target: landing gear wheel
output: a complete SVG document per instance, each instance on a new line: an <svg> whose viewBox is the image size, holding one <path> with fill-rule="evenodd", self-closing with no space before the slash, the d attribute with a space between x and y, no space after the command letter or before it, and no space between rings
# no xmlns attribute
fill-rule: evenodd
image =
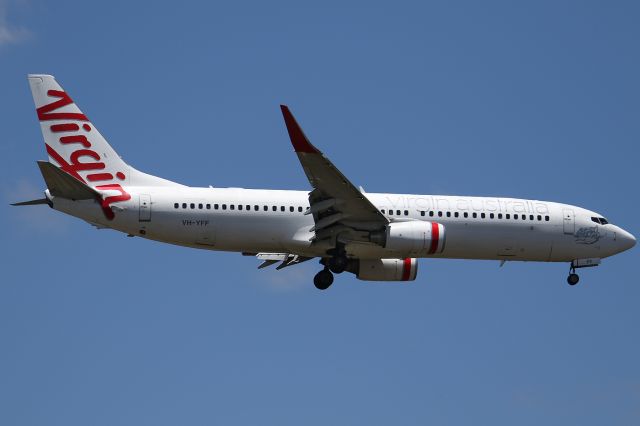
<svg viewBox="0 0 640 426"><path fill-rule="evenodd" d="M330 287L334 280L333 275L329 269L323 269L315 275L314 280L314 284L317 289L321 290L325 290Z"/></svg>
<svg viewBox="0 0 640 426"><path fill-rule="evenodd" d="M328 259L328 266L331 272L338 274L344 272L347 268L349 262L346 256L336 256Z"/></svg>
<svg viewBox="0 0 640 426"><path fill-rule="evenodd" d="M572 285L576 285L579 281L579 277L577 274L573 273L572 273L568 276L567 280L568 284L574 286Z"/></svg>

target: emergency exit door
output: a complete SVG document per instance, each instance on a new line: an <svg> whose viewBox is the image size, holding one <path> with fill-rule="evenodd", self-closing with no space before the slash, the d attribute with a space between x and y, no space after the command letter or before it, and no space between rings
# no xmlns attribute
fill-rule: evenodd
<svg viewBox="0 0 640 426"><path fill-rule="evenodd" d="M563 212L563 225L564 233L567 234L572 234L575 232L575 228L574 211L570 209L564 209Z"/></svg>
<svg viewBox="0 0 640 426"><path fill-rule="evenodd" d="M151 220L151 200L150 195L144 194L139 195L139 222L147 222Z"/></svg>

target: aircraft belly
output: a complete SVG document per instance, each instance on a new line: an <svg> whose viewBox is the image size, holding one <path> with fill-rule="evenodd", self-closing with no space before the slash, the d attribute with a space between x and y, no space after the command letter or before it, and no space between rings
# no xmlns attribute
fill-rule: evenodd
<svg viewBox="0 0 640 426"><path fill-rule="evenodd" d="M546 261L550 260L552 241L551 236L537 227L509 226L499 225L453 223L445 224L447 236L445 250L440 254L429 257L492 260L519 260Z"/></svg>
<svg viewBox="0 0 640 426"><path fill-rule="evenodd" d="M74 201L59 197L53 197L53 208L59 211L92 223L98 223L103 221L104 215L99 205L93 200L82 200Z"/></svg>
<svg viewBox="0 0 640 426"><path fill-rule="evenodd" d="M217 245L223 250L258 252L267 251L292 251L296 248L302 249L310 244L309 240L303 241L295 240L296 232L301 228L307 230L313 225L305 220L293 220L289 217L273 217L265 216L258 219L254 218L234 217L222 217L216 220L217 236Z"/></svg>

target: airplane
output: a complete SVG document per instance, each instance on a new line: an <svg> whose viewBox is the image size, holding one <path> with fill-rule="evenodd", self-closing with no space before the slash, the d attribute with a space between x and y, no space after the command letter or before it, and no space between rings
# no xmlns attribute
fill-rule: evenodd
<svg viewBox="0 0 640 426"><path fill-rule="evenodd" d="M322 267L313 280L316 289L325 290L334 282L334 274L351 273L363 281L411 282L417 278L418 258L444 258L498 260L501 266L508 261L569 262L568 284L578 284L577 269L597 266L605 258L632 248L636 242L635 237L600 214L577 206L553 202L512 198L368 193L356 186L319 150L310 142L287 106L280 106L291 143L311 186L311 191L190 187L139 171L125 162L107 142L95 126L51 75L31 74L28 78L49 159L37 163L47 187L44 198L12 204L19 206L45 204L54 209L81 219L100 229L109 228L134 236L176 245L209 250L236 252L262 260L259 269L279 263L276 269L290 267L317 258Z"/></svg>

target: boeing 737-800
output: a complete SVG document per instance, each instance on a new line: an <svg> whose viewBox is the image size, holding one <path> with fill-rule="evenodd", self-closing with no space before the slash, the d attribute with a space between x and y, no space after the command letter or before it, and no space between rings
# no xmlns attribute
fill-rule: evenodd
<svg viewBox="0 0 640 426"><path fill-rule="evenodd" d="M309 141L287 107L281 107L290 140L312 188L306 191L190 187L138 171L124 162L70 97L50 75L28 75L29 81L49 160L37 162L47 186L44 199L22 202L14 205L48 204L51 208L82 219L99 228L110 228L134 236L193 248L239 252L262 260L261 268L278 263L277 269L293 266L317 257L322 267L313 280L317 289L328 289L337 273L351 272L364 281L413 281L417 275L417 258L447 258L516 261L565 262L570 264L569 285L578 283L577 268L597 266L602 259L629 249L635 245L635 236L608 221L600 214L580 207L553 202L508 198L367 193L354 185Z"/></svg>

